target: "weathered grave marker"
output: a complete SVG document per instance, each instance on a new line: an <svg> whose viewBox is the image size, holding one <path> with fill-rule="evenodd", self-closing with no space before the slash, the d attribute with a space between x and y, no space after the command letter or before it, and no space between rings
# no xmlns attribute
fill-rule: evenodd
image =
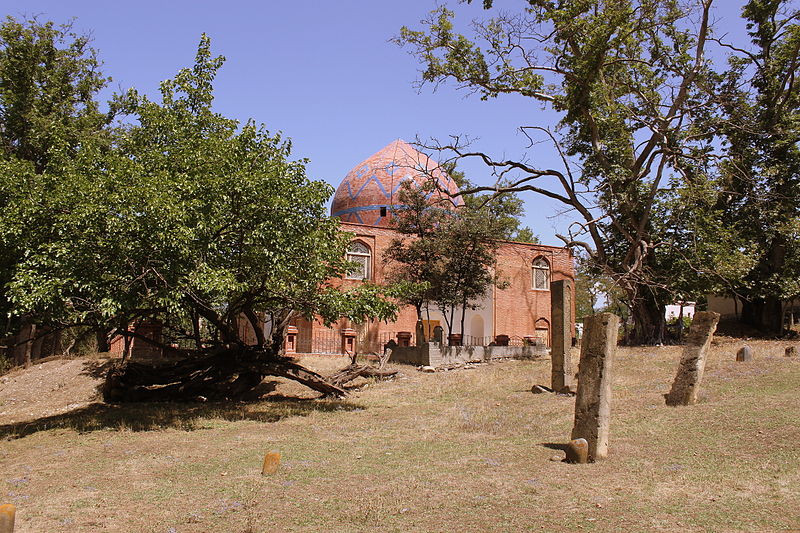
<svg viewBox="0 0 800 533"><path fill-rule="evenodd" d="M267 453L264 458L262 469L262 475L270 475L276 473L279 465L281 457L281 452L273 450Z"/></svg>
<svg viewBox="0 0 800 533"><path fill-rule="evenodd" d="M744 345L737 351L736 358L736 362L742 362L751 361L753 358L753 353L752 348L748 345Z"/></svg>
<svg viewBox="0 0 800 533"><path fill-rule="evenodd" d="M572 280L567 280L552 281L550 285L551 299L551 324L552 328L551 355L551 388L557 392L561 392L565 389L571 389L573 384L571 367L570 350L572 343L572 305L571 301L572 291Z"/></svg>
<svg viewBox="0 0 800 533"><path fill-rule="evenodd" d="M590 462L605 458L608 453L608 437L610 421L610 409L613 360L616 351L619 317L610 313L600 313L584 319L585 331L581 344L581 349L575 410L575 416L571 439L585 439L587 443L587 455Z"/></svg>
<svg viewBox="0 0 800 533"><path fill-rule="evenodd" d="M4 504L0 506L0 533L13 533L15 520L15 506L12 504Z"/></svg>
<svg viewBox="0 0 800 533"><path fill-rule="evenodd" d="M571 440L566 449L566 461L570 463L584 464L588 463L588 450L589 448L587 440L583 438Z"/></svg>
<svg viewBox="0 0 800 533"><path fill-rule="evenodd" d="M690 405L697 403L699 388L702 381L708 349L720 317L718 313L707 311L700 311L694 315L677 373L670 392L665 396L666 404L671 406Z"/></svg>

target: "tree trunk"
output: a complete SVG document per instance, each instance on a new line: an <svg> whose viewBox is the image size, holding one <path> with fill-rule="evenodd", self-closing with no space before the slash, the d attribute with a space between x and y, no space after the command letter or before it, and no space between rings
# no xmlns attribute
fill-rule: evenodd
<svg viewBox="0 0 800 533"><path fill-rule="evenodd" d="M773 295L747 299L743 302L742 317L743 322L758 329L765 334L772 335L782 335L784 330L783 307L781 299ZM785 266L786 246L785 238L777 236L769 244L764 256L760 258L759 264L756 268L758 279L765 280L776 277L787 277Z"/></svg>
<svg viewBox="0 0 800 533"><path fill-rule="evenodd" d="M422 308L422 304L421 302L415 306L417 317L417 323L422 325L423 321ZM423 334L421 338L418 335L417 341L418 345L427 341L425 337L425 329L423 326L422 331Z"/></svg>
<svg viewBox="0 0 800 533"><path fill-rule="evenodd" d="M464 339L465 314L467 301L466 299L462 299L461 315L460 322L460 332L462 336L462 339Z"/></svg>
<svg viewBox="0 0 800 533"><path fill-rule="evenodd" d="M628 344L633 345L648 345L663 344L665 327L664 307L661 303L657 301L655 295L646 287L640 287L638 292L640 296L632 298L631 311L631 315L633 319L633 329L628 340Z"/></svg>
<svg viewBox="0 0 800 533"><path fill-rule="evenodd" d="M755 298L743 301L741 317L742 322L758 329L765 334L774 335L782 335L784 328L782 301L776 297L767 297L765 298Z"/></svg>
<svg viewBox="0 0 800 533"><path fill-rule="evenodd" d="M97 348L97 352L110 352L109 337L109 331L102 329L98 329L95 333L96 342Z"/></svg>
<svg viewBox="0 0 800 533"><path fill-rule="evenodd" d="M191 315L192 331L193 338L195 345L196 350L202 350L202 338L201 331L200 316L197 312L193 310Z"/></svg>
<svg viewBox="0 0 800 533"><path fill-rule="evenodd" d="M29 327L29 334L25 344L24 351L24 368L28 368L31 366L32 352L34 341L36 334L36 324L31 323Z"/></svg>

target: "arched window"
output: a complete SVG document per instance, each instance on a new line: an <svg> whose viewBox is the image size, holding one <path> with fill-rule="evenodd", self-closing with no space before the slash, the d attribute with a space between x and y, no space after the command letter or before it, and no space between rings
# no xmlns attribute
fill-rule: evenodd
<svg viewBox="0 0 800 533"><path fill-rule="evenodd" d="M371 278L371 251L366 245L358 241L354 241L349 246L347 254L347 261L358 264L352 270L347 273L346 279L357 279L359 280Z"/></svg>
<svg viewBox="0 0 800 533"><path fill-rule="evenodd" d="M545 259L540 257L533 262L532 271L532 288L539 290L549 290L550 286L550 268L549 264Z"/></svg>

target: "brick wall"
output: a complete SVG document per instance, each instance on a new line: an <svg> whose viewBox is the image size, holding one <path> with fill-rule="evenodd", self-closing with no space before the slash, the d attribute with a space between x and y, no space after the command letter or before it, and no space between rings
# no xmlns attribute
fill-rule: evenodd
<svg viewBox="0 0 800 533"><path fill-rule="evenodd" d="M537 326L550 328L550 291L532 289L532 262L541 256L549 262L551 273L551 280L574 279L574 264L572 256L568 249L542 245L504 241L499 245L497 267L502 279L508 282L508 287L495 290L491 303L493 328L484 334L493 336L503 334L520 338L536 334ZM299 339L310 338L325 339L325 329L333 336L343 329L350 327L359 331L359 351L365 351L368 344L374 347L378 340L382 341L400 331L415 332L417 318L413 307L405 306L400 312L396 321L388 324L374 322L360 326L341 320L331 328L327 328L320 322L297 321L295 325L301 330ZM401 235L393 229L352 223L342 222L342 230L351 233L354 240L358 240L368 246L372 252L371 263L372 280L378 284L385 283L391 266L384 263L383 254L393 239ZM335 283L345 288L361 284L359 280L342 280ZM322 351L311 342L311 352ZM304 346L299 342L298 351ZM309 328L314 334L308 334Z"/></svg>

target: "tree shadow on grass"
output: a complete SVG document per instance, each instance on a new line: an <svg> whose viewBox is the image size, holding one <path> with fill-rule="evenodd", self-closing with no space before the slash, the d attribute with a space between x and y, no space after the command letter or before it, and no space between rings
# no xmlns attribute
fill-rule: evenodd
<svg viewBox="0 0 800 533"><path fill-rule="evenodd" d="M42 431L57 429L70 429L82 433L101 430L116 430L147 431L167 429L177 429L187 431L210 429L209 422L215 420L231 422L250 421L270 423L294 416L306 416L314 412L353 411L363 408L347 401L337 400L320 400L279 396L270 396L260 401L252 402L219 402L199 404L181 403L141 403L117 404L93 403L66 413L45 417L30 421L0 425L0 439L10 440L23 437Z"/></svg>
<svg viewBox="0 0 800 533"><path fill-rule="evenodd" d="M561 443L540 443L543 447L555 450L565 451L566 452L569 447L569 444Z"/></svg>

